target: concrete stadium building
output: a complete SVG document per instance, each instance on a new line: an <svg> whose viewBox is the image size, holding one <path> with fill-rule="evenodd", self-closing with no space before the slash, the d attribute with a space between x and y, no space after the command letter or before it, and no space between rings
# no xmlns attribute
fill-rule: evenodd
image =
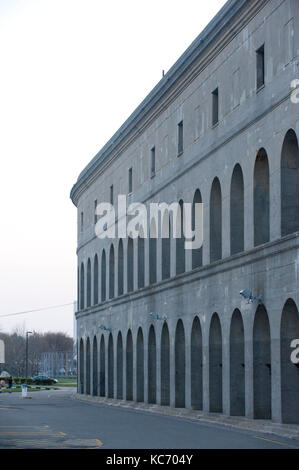
<svg viewBox="0 0 299 470"><path fill-rule="evenodd" d="M71 192L71 198L78 210L78 291L77 332L79 368L79 392L108 398L201 410L229 415L299 424L299 366L291 361L292 341L299 338L299 107L294 80L299 79L299 2L295 0L229 0L215 17L110 140L81 173ZM145 233L136 238L99 239L94 232L98 219L94 209L101 202L116 203L119 194L127 196L127 204L140 203L203 203L203 247L195 250L185 250L184 238L161 238L160 233L163 219L158 227L149 219L148 227L159 236L151 239ZM252 293L251 302L239 294L245 289ZM173 217L168 221L173 234Z"/></svg>

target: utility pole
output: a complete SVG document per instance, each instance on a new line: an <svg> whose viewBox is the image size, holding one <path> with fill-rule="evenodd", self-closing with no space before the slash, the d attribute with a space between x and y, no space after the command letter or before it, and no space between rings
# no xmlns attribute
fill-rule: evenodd
<svg viewBox="0 0 299 470"><path fill-rule="evenodd" d="M25 375L26 381L27 383L28 371L28 335L33 333L31 331L27 331L26 334L26 346L25 363Z"/></svg>

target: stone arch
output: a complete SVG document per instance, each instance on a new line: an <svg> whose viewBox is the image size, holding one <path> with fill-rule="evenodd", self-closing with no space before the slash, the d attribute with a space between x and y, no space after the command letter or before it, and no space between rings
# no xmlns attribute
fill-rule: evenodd
<svg viewBox="0 0 299 470"><path fill-rule="evenodd" d="M101 336L100 347L100 396L104 397L105 395L106 382L105 377L105 340L104 335Z"/></svg>
<svg viewBox="0 0 299 470"><path fill-rule="evenodd" d="M88 259L87 268L87 300L87 307L90 307L91 305L91 263L90 259Z"/></svg>
<svg viewBox="0 0 299 470"><path fill-rule="evenodd" d="M123 295L124 291L124 260L123 243L122 239L119 240L118 253L118 294L119 296Z"/></svg>
<svg viewBox="0 0 299 470"><path fill-rule="evenodd" d="M175 337L175 406L178 408L185 408L185 371L186 367L185 352L185 332L182 320L179 320L177 323Z"/></svg>
<svg viewBox="0 0 299 470"><path fill-rule="evenodd" d="M210 326L209 343L209 384L210 406L210 412L215 412L222 413L223 409L223 405L222 390L223 387L222 382L222 336L221 325L219 317L217 313L214 313L211 322Z"/></svg>
<svg viewBox="0 0 299 470"><path fill-rule="evenodd" d="M80 382L79 393L83 394L84 392L84 345L82 337L80 341L79 352L79 372Z"/></svg>
<svg viewBox="0 0 299 470"><path fill-rule="evenodd" d="M231 255L233 255L244 251L244 184L243 173L240 165L238 163L234 169L232 176L231 182L230 199L230 235Z"/></svg>
<svg viewBox="0 0 299 470"><path fill-rule="evenodd" d="M129 330L127 334L126 351L126 400L131 401L133 400L133 342L131 330Z"/></svg>
<svg viewBox="0 0 299 470"><path fill-rule="evenodd" d="M97 396L98 394L98 351L97 340L96 336L94 336L93 343L93 372L92 377L93 387L92 392L93 396Z"/></svg>
<svg viewBox="0 0 299 470"><path fill-rule="evenodd" d="M91 357L90 340L88 336L86 343L86 394L90 395L90 385L91 379L90 375Z"/></svg>
<svg viewBox="0 0 299 470"><path fill-rule="evenodd" d="M178 275L184 273L186 269L185 258L185 248L184 225L184 205L183 200L179 200L179 208L177 217L178 229L178 233L180 233L180 237L176 239L176 274Z"/></svg>
<svg viewBox="0 0 299 470"><path fill-rule="evenodd" d="M85 300L84 296L85 286L84 265L85 264L81 263L80 272L80 309L83 310L85 306Z"/></svg>
<svg viewBox="0 0 299 470"><path fill-rule="evenodd" d="M162 329L161 342L161 406L170 406L170 344L169 331L168 327L165 322Z"/></svg>
<svg viewBox="0 0 299 470"><path fill-rule="evenodd" d="M281 235L284 236L299 231L299 149L297 136L294 130L290 129L287 133L284 140L281 157Z"/></svg>
<svg viewBox="0 0 299 470"><path fill-rule="evenodd" d="M109 261L109 299L113 299L115 296L115 260L114 249L114 245L112 244L110 248Z"/></svg>
<svg viewBox="0 0 299 470"><path fill-rule="evenodd" d="M123 399L123 345L122 336L121 332L118 333L117 344L117 399Z"/></svg>
<svg viewBox="0 0 299 470"><path fill-rule="evenodd" d="M157 281L157 229L155 220L154 217L151 221L150 228L149 250L149 278L150 284L155 284Z"/></svg>
<svg viewBox="0 0 299 470"><path fill-rule="evenodd" d="M200 322L198 317L196 317L193 322L191 334L191 405L193 409L203 409L203 363L202 340L202 332Z"/></svg>
<svg viewBox="0 0 299 470"><path fill-rule="evenodd" d="M271 419L271 344L270 325L267 312L264 306L260 305L257 309L254 320L253 337L253 369L254 401L254 419Z"/></svg>
<svg viewBox="0 0 299 470"><path fill-rule="evenodd" d="M137 338L137 359L136 372L137 378L136 382L137 388L137 402L143 402L144 400L144 344L143 333L141 327L140 327L138 331Z"/></svg>
<svg viewBox="0 0 299 470"><path fill-rule="evenodd" d="M99 288L98 290L99 284L99 277L98 258L97 253L94 258L94 267L93 272L94 274L93 278L94 284L94 293L93 304L96 305L99 303Z"/></svg>
<svg viewBox="0 0 299 470"><path fill-rule="evenodd" d="M194 249L192 251L192 269L195 269L202 266L203 259L202 257L203 249L201 246L200 248ZM197 189L194 195L192 207L192 229L194 232L196 228L195 223L195 210L196 204L202 204L202 198L201 193L199 189ZM202 230L202 227L199 228Z"/></svg>
<svg viewBox="0 0 299 470"><path fill-rule="evenodd" d="M219 179L216 177L213 182L211 190L210 199L210 262L212 263L222 258L222 198L221 187Z"/></svg>
<svg viewBox="0 0 299 470"><path fill-rule="evenodd" d="M245 369L244 326L242 316L240 311L236 309L233 314L230 327L230 414L233 416L245 416Z"/></svg>
<svg viewBox="0 0 299 470"><path fill-rule="evenodd" d="M156 384L157 380L156 361L156 339L155 330L152 324L149 330L148 343L148 403L156 403Z"/></svg>
<svg viewBox="0 0 299 470"><path fill-rule="evenodd" d="M106 299L106 253L104 249L103 249L102 253L101 264L101 300L103 303Z"/></svg>
<svg viewBox="0 0 299 470"><path fill-rule="evenodd" d="M294 364L291 359L292 352L295 351L291 348L291 344L295 339L299 340L299 316L297 307L295 303L291 298L285 304L283 309L281 321L281 394L282 416L282 423L299 424L299 404L298 400L299 394L299 364Z"/></svg>
<svg viewBox="0 0 299 470"><path fill-rule="evenodd" d="M108 398L114 398L114 357L113 338L112 333L110 333L108 343Z"/></svg>
<svg viewBox="0 0 299 470"><path fill-rule="evenodd" d="M170 268L171 264L170 262L171 258L171 250L170 252L171 245L170 241L171 233L171 225L170 221L169 212L166 210L163 215L162 222L161 220L162 238L162 280L170 278L171 270Z"/></svg>
<svg viewBox="0 0 299 470"><path fill-rule="evenodd" d="M130 237L128 237L127 254L127 274L128 292L133 292L134 288L134 250L133 239Z"/></svg>
<svg viewBox="0 0 299 470"><path fill-rule="evenodd" d="M269 209L270 200L269 166L267 152L263 148L260 149L256 158L254 173L254 246L259 246L270 241L270 207Z"/></svg>

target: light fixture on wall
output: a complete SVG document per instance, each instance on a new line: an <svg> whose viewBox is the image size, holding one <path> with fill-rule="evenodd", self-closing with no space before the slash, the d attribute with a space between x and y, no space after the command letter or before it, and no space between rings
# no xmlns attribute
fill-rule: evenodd
<svg viewBox="0 0 299 470"><path fill-rule="evenodd" d="M112 330L111 329L106 327L102 324L98 327L101 329L105 331L111 332Z"/></svg>
<svg viewBox="0 0 299 470"><path fill-rule="evenodd" d="M156 312L151 312L150 315L153 319L160 321L167 321L167 317L165 316L161 316L163 317L159 316Z"/></svg>
<svg viewBox="0 0 299 470"><path fill-rule="evenodd" d="M252 292L248 289L245 289L240 291L240 294L244 299L248 300L247 304L251 304L255 301L259 301L258 302L260 305L262 302L262 297L260 296L253 296Z"/></svg>

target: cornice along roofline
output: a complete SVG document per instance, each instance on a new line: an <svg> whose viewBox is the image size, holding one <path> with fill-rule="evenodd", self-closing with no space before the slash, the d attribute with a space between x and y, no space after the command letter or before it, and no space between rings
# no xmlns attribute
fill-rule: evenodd
<svg viewBox="0 0 299 470"><path fill-rule="evenodd" d="M173 86L186 71L204 52L217 36L246 4L250 3L250 0L228 0L222 8L193 42L141 103L119 129L90 162L80 174L77 181L73 187L70 194L73 203L76 205L78 200L77 196L80 191L89 178L102 163L130 133L158 102Z"/></svg>

